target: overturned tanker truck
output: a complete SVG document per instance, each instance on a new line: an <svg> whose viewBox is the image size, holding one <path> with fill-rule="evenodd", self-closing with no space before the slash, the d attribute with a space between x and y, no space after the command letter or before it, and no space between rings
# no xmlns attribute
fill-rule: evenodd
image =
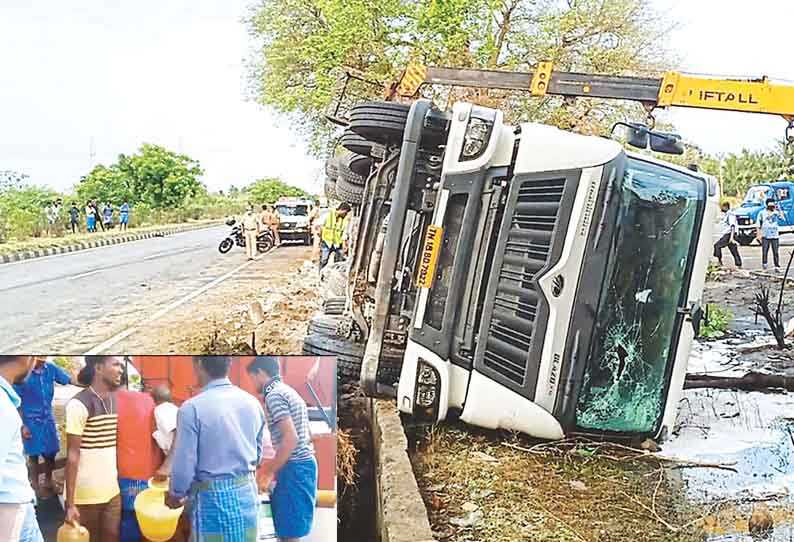
<svg viewBox="0 0 794 542"><path fill-rule="evenodd" d="M420 422L436 422L454 415L470 425L515 430L541 438L555 439L572 434L636 438L660 438L674 423L691 345L699 324L701 299L720 196L714 177L626 150L613 139L580 135L537 123L505 124L502 111L461 102L443 112L426 99L409 102L363 102L350 107L340 145L352 152L328 160L329 182L337 197L355 204L356 223L348 263L346 297L327 300L325 314L314 316L304 343L305 353L338 355L340 374L359 380L366 394L395 396L399 410ZM702 81L668 73L663 80L555 72L547 62L531 73L412 67L407 70L392 94L413 98L423 83L533 91L534 95L586 96L640 101L649 109L673 105L714 108L682 101ZM632 123L627 125L630 145L677 154L684 152L679 137ZM733 82L746 90L759 82Z"/></svg>

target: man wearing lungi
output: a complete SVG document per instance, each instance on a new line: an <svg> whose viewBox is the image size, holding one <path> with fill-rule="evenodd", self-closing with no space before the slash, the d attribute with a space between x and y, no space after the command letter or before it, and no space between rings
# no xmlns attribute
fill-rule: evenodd
<svg viewBox="0 0 794 542"><path fill-rule="evenodd" d="M254 473L262 460L267 430L263 408L255 397L233 385L228 378L230 357L194 357L193 368L202 389L200 394L183 403L178 412L177 432L173 450L170 489L165 502L171 509L186 505L191 519L192 540L196 542L256 542L258 537L258 495Z"/></svg>
<svg viewBox="0 0 794 542"><path fill-rule="evenodd" d="M60 441L52 409L55 382L62 385L71 384L71 378L65 371L45 358L38 357L33 370L23 383L15 386L15 390L22 400L22 404L19 410L23 421L22 434L25 452L28 458L31 477L31 485L38 496L44 496L39 488L40 470L39 456L43 461L43 468L45 476L45 483L43 489L51 495L56 492L52 477L56 456L60 450Z"/></svg>
<svg viewBox="0 0 794 542"><path fill-rule="evenodd" d="M141 542L143 538L134 507L136 496L149 487L148 480L153 478L165 459L152 434L155 428L155 402L149 394L134 390L128 390L123 386L115 395L118 417L117 446L117 464L121 497L121 519L120 538L121 542Z"/></svg>
<svg viewBox="0 0 794 542"><path fill-rule="evenodd" d="M278 360L274 357L259 357L248 365L247 370L263 392L268 423L276 452L274 459L265 463L262 479L267 480L271 475L275 477L275 487L271 493L271 506L276 533L281 541L296 541L309 535L312 529L316 502L317 466L310 431L307 405L296 391L281 380Z"/></svg>

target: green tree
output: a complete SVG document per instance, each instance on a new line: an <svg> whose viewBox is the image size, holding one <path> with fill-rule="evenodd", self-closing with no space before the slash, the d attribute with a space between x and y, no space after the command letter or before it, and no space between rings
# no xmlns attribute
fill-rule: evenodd
<svg viewBox="0 0 794 542"><path fill-rule="evenodd" d="M21 239L40 236L46 227L46 219L44 213L46 205L62 195L51 189L36 186L10 187L0 192L0 243L12 238Z"/></svg>
<svg viewBox="0 0 794 542"><path fill-rule="evenodd" d="M0 171L0 193L12 188L16 188L19 189L23 187L29 176L23 173L11 170Z"/></svg>
<svg viewBox="0 0 794 542"><path fill-rule="evenodd" d="M292 116L313 142L315 151L330 128L324 117L337 94L346 67L353 68L374 84L353 81L347 89L353 100L377 98L412 58L426 64L530 71L538 61L552 59L558 68L610 74L655 75L675 64L662 39L673 26L653 9L650 0L351 0L261 0L246 21L258 47L249 67L252 94L260 103ZM510 121L521 119L542 121L588 133L603 133L613 120L629 114L643 114L638 106L598 100L565 101L557 98L531 99L526 93L480 92L470 89L429 89L428 94L442 103L462 99L504 108Z"/></svg>
<svg viewBox="0 0 794 542"><path fill-rule="evenodd" d="M199 179L203 172L198 162L183 154L179 154L154 144L143 144L138 153L128 156L121 153L116 163L109 166L100 165L96 167L86 176L82 178L76 187L76 194L83 202L92 199L108 200L118 203L126 199L131 204L144 204L155 209L179 207L192 198L206 194L206 189Z"/></svg>
<svg viewBox="0 0 794 542"><path fill-rule="evenodd" d="M295 197L306 196L307 194L304 190L287 184L276 178L270 178L256 181L245 189L246 192L252 202L262 204L266 203L270 204L274 203L281 197Z"/></svg>

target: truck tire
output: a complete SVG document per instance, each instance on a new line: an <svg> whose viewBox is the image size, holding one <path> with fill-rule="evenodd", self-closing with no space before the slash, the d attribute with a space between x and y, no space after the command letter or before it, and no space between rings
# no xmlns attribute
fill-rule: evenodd
<svg viewBox="0 0 794 542"><path fill-rule="evenodd" d="M360 374L361 366L365 348L363 344L354 343L345 339L321 334L311 334L304 337L303 353L307 355L320 356L334 356L337 360L337 378L341 381L358 381ZM382 384L393 385L399 381L402 362L402 356L387 354L381 358L377 379Z"/></svg>
<svg viewBox="0 0 794 542"><path fill-rule="evenodd" d="M344 178L350 184L365 186L366 182L366 178L369 174L372 164L372 159L355 154L349 154L341 157L338 164L338 174L337 179Z"/></svg>
<svg viewBox="0 0 794 542"><path fill-rule="evenodd" d="M338 175L338 163L337 158L338 157L334 156L327 159L325 163L325 171L327 178L335 181Z"/></svg>
<svg viewBox="0 0 794 542"><path fill-rule="evenodd" d="M406 105L392 102L360 102L352 107L349 116L350 120L349 129L366 140L383 144L397 144L401 143L410 107Z"/></svg>
<svg viewBox="0 0 794 542"><path fill-rule="evenodd" d="M368 157L370 157L373 143L369 141L349 129L346 129L339 142L342 147L356 154Z"/></svg>
<svg viewBox="0 0 794 542"><path fill-rule="evenodd" d="M339 198L339 199L352 205L359 205L362 203L363 199L364 186L351 183L345 177L340 175L336 184L336 192Z"/></svg>
<svg viewBox="0 0 794 542"><path fill-rule="evenodd" d="M324 185L324 192L326 197L330 200L337 200L338 198L336 191L336 180L330 177L326 177Z"/></svg>
<svg viewBox="0 0 794 542"><path fill-rule="evenodd" d="M346 297L330 297L323 302L323 310L324 314L329 315L339 315L343 314L346 304Z"/></svg>
<svg viewBox="0 0 794 542"><path fill-rule="evenodd" d="M343 317L336 315L320 314L313 315L309 322L307 332L308 335L320 334L332 337L337 336L337 332L339 325L343 320Z"/></svg>

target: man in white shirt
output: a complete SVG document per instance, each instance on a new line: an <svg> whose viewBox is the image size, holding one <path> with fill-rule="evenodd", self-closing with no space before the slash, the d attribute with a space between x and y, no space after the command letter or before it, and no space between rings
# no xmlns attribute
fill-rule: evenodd
<svg viewBox="0 0 794 542"><path fill-rule="evenodd" d="M735 214L732 213L728 202L722 202L721 209L723 213L720 223L720 230L721 236L714 246L714 255L718 260L721 267L723 265L722 256L722 249L727 247L732 255L737 268L742 268L742 263L741 256L738 249L738 244L735 239L738 224Z"/></svg>
<svg viewBox="0 0 794 542"><path fill-rule="evenodd" d="M152 436L167 458L161 470L170 470L170 452L172 448L176 432L177 422L178 408L172 401L171 390L165 385L156 386L152 391L152 396L157 406L154 412L156 424L156 430ZM167 471L159 474L167 475Z"/></svg>
<svg viewBox="0 0 794 542"><path fill-rule="evenodd" d="M0 540L14 542L43 542L35 511L35 495L28 478L28 473L22 438L22 420L18 411L21 405L21 400L12 385L20 384L27 378L34 366L34 358L30 356L0 356L0 434Z"/></svg>

